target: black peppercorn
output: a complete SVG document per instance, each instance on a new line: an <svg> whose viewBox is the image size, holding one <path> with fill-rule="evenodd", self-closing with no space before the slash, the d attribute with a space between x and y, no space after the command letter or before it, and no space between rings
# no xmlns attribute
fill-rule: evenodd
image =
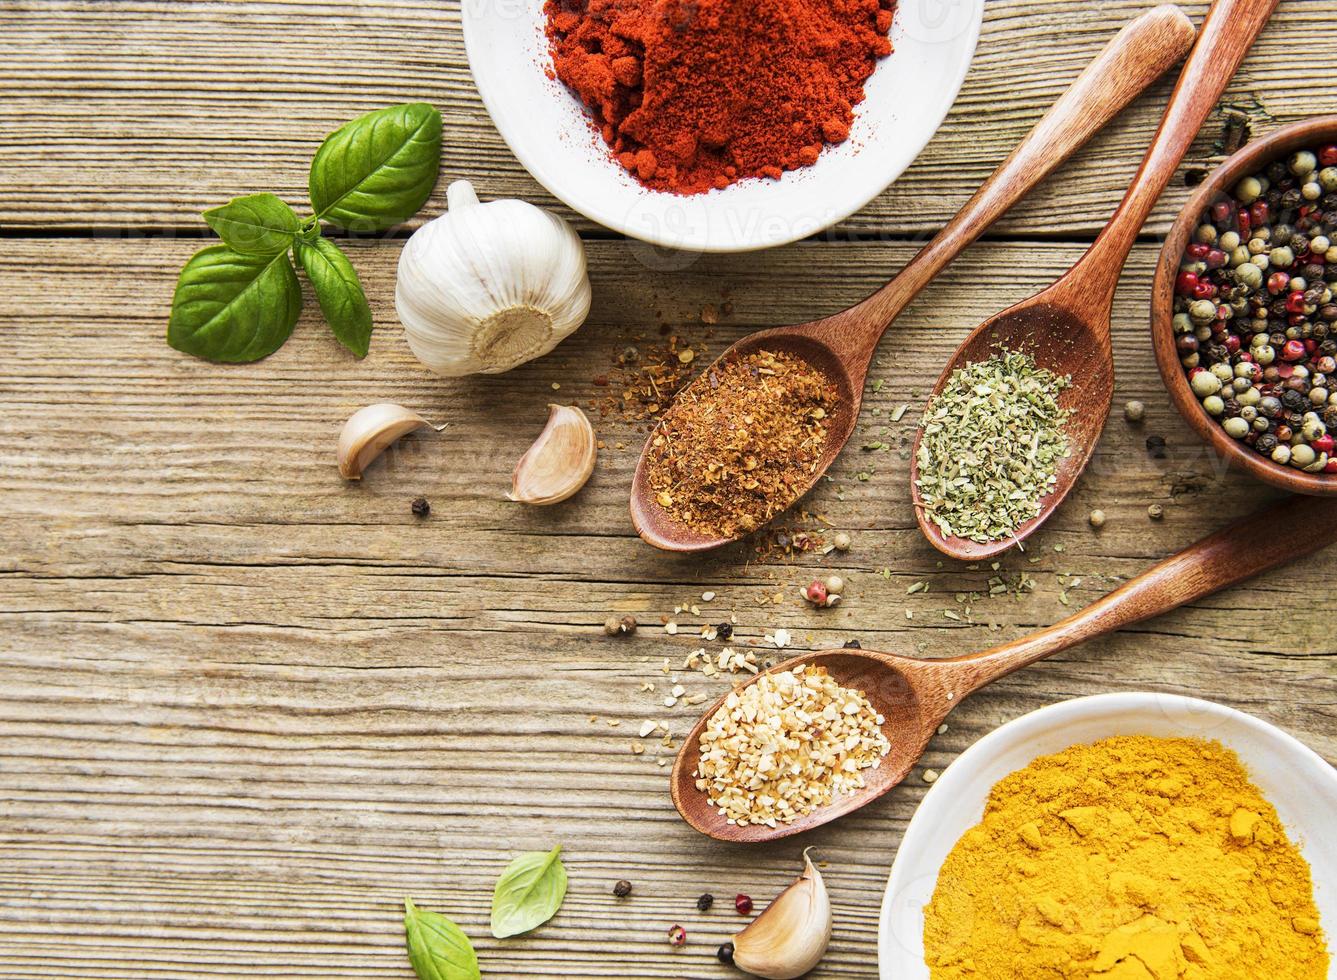
<svg viewBox="0 0 1337 980"><path fill-rule="evenodd" d="M627 880L623 879L616 882L613 888L613 896L621 898L628 896L632 890L632 884Z"/></svg>
<svg viewBox="0 0 1337 980"><path fill-rule="evenodd" d="M1164 437L1157 435L1152 435L1147 437L1146 442L1146 448L1153 458L1162 459L1166 458L1166 453L1167 443Z"/></svg>
<svg viewBox="0 0 1337 980"><path fill-rule="evenodd" d="M1300 392L1291 388L1287 388L1281 395L1281 400L1284 407L1292 412L1298 412L1302 411L1306 403L1306 399Z"/></svg>
<svg viewBox="0 0 1337 980"><path fill-rule="evenodd" d="M713 904L714 900L713 895L709 893L704 893L697 899L696 906L699 912L705 912L709 911Z"/></svg>
<svg viewBox="0 0 1337 980"><path fill-rule="evenodd" d="M418 497L411 502L411 510L414 515L418 517L427 517L430 513L430 504L425 497Z"/></svg>
<svg viewBox="0 0 1337 980"><path fill-rule="evenodd" d="M1323 411L1321 417L1327 429L1331 432L1337 432L1337 406L1330 406Z"/></svg>
<svg viewBox="0 0 1337 980"><path fill-rule="evenodd" d="M725 943L718 948L717 953L717 959L725 965L732 966L734 963L734 947L733 943Z"/></svg>
<svg viewBox="0 0 1337 980"><path fill-rule="evenodd" d="M1270 454L1277 446L1279 441L1276 436L1270 433L1266 433L1258 437L1253 447L1259 452L1265 454Z"/></svg>
<svg viewBox="0 0 1337 980"><path fill-rule="evenodd" d="M728 641L732 637L734 628L730 622L721 622L716 627L717 639Z"/></svg>

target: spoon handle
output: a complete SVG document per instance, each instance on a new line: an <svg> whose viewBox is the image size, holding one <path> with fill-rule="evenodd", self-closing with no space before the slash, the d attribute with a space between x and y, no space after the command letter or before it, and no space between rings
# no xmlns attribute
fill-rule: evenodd
<svg viewBox="0 0 1337 980"><path fill-rule="evenodd" d="M944 268L995 221L1099 131L1188 51L1196 34L1190 19L1173 4L1162 4L1131 21L1104 48L948 224L911 261L894 280L856 306L832 319L849 319L859 327L847 332L860 335L856 342L870 354L884 331L906 306Z"/></svg>
<svg viewBox="0 0 1337 980"><path fill-rule="evenodd" d="M1198 40L1185 65L1153 142L1116 212L1092 246L1058 287L1071 291L1082 303L1094 305L1096 296L1102 300L1104 310L1111 307L1122 269L1143 225L1213 109L1280 0L1215 0L1201 25Z"/></svg>
<svg viewBox="0 0 1337 980"><path fill-rule="evenodd" d="M959 665L952 672L967 683L960 696L1059 651L1169 611L1337 542L1337 498L1291 496L1203 539L1133 579L1080 612L1036 634L987 651L938 663Z"/></svg>

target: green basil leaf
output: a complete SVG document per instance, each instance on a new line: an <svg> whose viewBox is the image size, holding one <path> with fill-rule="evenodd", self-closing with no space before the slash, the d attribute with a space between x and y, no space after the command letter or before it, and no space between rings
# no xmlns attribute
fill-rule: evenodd
<svg viewBox="0 0 1337 980"><path fill-rule="evenodd" d="M324 317L338 340L359 358L367 356L373 326L371 310L355 269L341 250L332 241L318 237L312 242L297 242L296 253L313 287Z"/></svg>
<svg viewBox="0 0 1337 980"><path fill-rule="evenodd" d="M318 217L357 232L383 230L408 219L422 207L434 187L439 170L442 123L438 109L425 103L411 103L373 111L342 126L325 140L312 162L309 181L310 199Z"/></svg>
<svg viewBox="0 0 1337 980"><path fill-rule="evenodd" d="M248 254L273 255L286 250L291 245L300 229L300 220L291 208L274 194L262 193L233 199L229 204L205 211L202 216L224 243L236 251Z"/></svg>
<svg viewBox="0 0 1337 980"><path fill-rule="evenodd" d="M223 362L251 362L272 354L288 339L300 313L302 302L301 288L286 251L273 256L245 255L222 244L203 249L191 258L182 269L174 295L168 330L168 342L174 349L205 359Z"/></svg>
<svg viewBox="0 0 1337 980"><path fill-rule="evenodd" d="M559 856L561 849L560 845L549 852L529 852L516 857L501 876L495 887L491 916L492 935L500 939L530 931L550 919L559 909L567 890L567 874Z"/></svg>
<svg viewBox="0 0 1337 980"><path fill-rule="evenodd" d="M482 980L476 954L468 938L458 926L443 915L418 909L410 899L405 899L405 920L406 944L411 965L420 980Z"/></svg>

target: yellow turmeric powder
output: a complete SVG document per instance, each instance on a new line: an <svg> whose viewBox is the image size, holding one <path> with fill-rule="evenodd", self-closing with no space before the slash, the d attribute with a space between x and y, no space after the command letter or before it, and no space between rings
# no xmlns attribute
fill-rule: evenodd
<svg viewBox="0 0 1337 980"><path fill-rule="evenodd" d="M935 980L1326 980L1329 960L1315 905L1309 866L1288 839L1274 809L1253 786L1237 756L1216 742L1181 738L1117 737L1041 758L1000 781L991 792L983 820L961 837L943 866L924 922L926 961Z"/></svg>

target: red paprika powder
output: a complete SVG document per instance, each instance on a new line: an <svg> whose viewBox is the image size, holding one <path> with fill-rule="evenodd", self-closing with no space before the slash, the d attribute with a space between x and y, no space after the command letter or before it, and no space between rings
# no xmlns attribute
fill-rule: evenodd
<svg viewBox="0 0 1337 980"><path fill-rule="evenodd" d="M555 73L584 103L616 159L649 188L681 194L696 194L750 177L779 178L784 171L813 164L825 145L844 142L877 59L892 52L888 36L896 0L544 0Z"/></svg>

